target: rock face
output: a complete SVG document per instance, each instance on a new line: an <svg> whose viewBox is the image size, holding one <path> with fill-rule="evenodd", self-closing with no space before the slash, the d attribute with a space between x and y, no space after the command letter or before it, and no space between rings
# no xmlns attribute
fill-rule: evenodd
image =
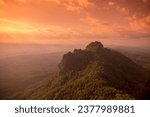
<svg viewBox="0 0 150 117"><path fill-rule="evenodd" d="M96 41L94 42L93 42L86 46L86 50L89 51L97 52L98 51L102 49L103 47L102 43L97 41Z"/></svg>
<svg viewBox="0 0 150 117"><path fill-rule="evenodd" d="M60 64L59 65L60 70L60 74L63 74L70 71L79 71L85 68L89 63L93 58L94 60L94 53L97 52L101 51L103 48L103 44L102 46L101 42L94 41L96 42L93 42L88 45L87 45L85 50L77 49L74 50L72 54L72 52L69 52L63 56L63 58Z"/></svg>
<svg viewBox="0 0 150 117"><path fill-rule="evenodd" d="M79 71L85 68L92 59L92 53L87 52L79 49L80 50L75 49L73 53L69 52L63 56L63 58L60 64L59 63L60 73L65 74L66 72L73 71Z"/></svg>

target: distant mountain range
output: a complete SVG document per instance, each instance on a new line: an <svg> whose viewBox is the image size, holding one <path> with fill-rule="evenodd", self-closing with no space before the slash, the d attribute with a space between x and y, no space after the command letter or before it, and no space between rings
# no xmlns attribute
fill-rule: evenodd
<svg viewBox="0 0 150 117"><path fill-rule="evenodd" d="M79 49L75 49L73 52L69 52L64 55L59 65L59 73L49 80L43 82L39 82L39 84L33 86L22 92L16 94L11 97L14 99L150 99L150 70L143 67L137 64L127 57L122 54L118 52L104 47L101 42L95 41L86 46L84 50Z"/></svg>

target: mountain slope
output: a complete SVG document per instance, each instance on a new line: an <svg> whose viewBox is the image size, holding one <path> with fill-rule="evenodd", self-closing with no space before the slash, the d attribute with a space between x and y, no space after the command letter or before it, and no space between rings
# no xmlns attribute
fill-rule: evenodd
<svg viewBox="0 0 150 117"><path fill-rule="evenodd" d="M96 41L91 43L87 46L85 50L75 49L74 52L69 52L63 56L63 58L59 65L59 75L54 77L47 83L43 83L42 85L35 88L29 88L31 89L20 93L13 98L26 99L144 99L148 97L145 94L150 91L146 88L146 84L148 87L148 80L149 76L144 68L141 67L125 56L117 52L103 47L101 43ZM21 94L24 93L24 95Z"/></svg>

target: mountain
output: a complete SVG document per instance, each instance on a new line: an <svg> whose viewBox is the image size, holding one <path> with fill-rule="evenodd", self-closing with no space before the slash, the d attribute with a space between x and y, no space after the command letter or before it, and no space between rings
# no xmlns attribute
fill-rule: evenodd
<svg viewBox="0 0 150 117"><path fill-rule="evenodd" d="M104 47L101 42L95 41L86 46L84 50L79 49L75 49L73 52L69 52L64 55L59 65L59 73L48 81L45 82L29 88L23 92L21 92L12 97L15 99L149 99L150 89L149 84L150 80L150 74L149 70L142 67L138 65L130 59L122 54L118 52Z"/></svg>

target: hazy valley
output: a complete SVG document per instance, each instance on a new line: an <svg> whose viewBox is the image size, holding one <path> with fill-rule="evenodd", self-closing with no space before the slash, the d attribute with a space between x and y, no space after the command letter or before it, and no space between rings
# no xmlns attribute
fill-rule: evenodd
<svg viewBox="0 0 150 117"><path fill-rule="evenodd" d="M29 46L31 47L33 51L32 51L26 47L22 47L22 49L19 48L21 47L16 47L10 46L12 47L5 46L8 48L5 48L6 50L9 49L12 51L2 52L2 48L1 50L0 65L0 98L3 99L8 99L17 92L19 91L23 91L24 89L28 87L36 84L39 82L47 80L54 74L58 71L58 64L61 59L59 58L61 58L63 54L62 52L57 52L59 53L54 52L48 53L48 51L44 51L40 49L37 52L37 48Z"/></svg>
<svg viewBox="0 0 150 117"><path fill-rule="evenodd" d="M68 63L71 62L67 60L67 63L69 66L75 63L75 67L79 62L78 70L79 67L79 73L74 70L75 74L69 71L69 77L62 81L61 82L62 78L59 78L60 70L57 66L62 62L62 58L66 51L66 50L61 49L61 52L57 52L59 49L54 52L49 49L44 50L40 49L37 51L34 46L32 52L31 49L24 48L19 52L15 52L17 53L11 51L12 54L8 53L8 55L3 55L7 52L1 52L2 55L0 59L0 99L137 99L127 91L129 89L124 89L119 87L120 91L116 86L118 85L114 83L111 85L104 80L99 80L94 78L99 74L96 73L86 74L91 71L95 72L102 63L96 63L95 58L93 63L87 63L87 67L80 69L82 62L80 64L80 58L79 61L72 61L72 63ZM134 47L113 46L109 46L110 50L115 50L120 52L131 59L137 64L142 66L147 69L150 69L150 53L149 49ZM103 96L101 95L96 95L105 92L111 92ZM90 94L93 90L99 90L100 92L96 91L95 94ZM78 87L82 87L76 91L71 91ZM73 95L78 95L79 98L71 96ZM112 96L109 94L115 95L119 95L118 97ZM123 78L121 83L126 83ZM101 59L101 56L99 60L103 60L103 54ZM113 77L119 73L115 72ZM88 89L88 87L96 88L94 89ZM82 60L86 62L86 57ZM113 82L118 82L115 78ZM149 86L145 84L144 88ZM103 85L105 89L101 90ZM91 95L91 98L87 96L85 95ZM126 77L130 78L130 74ZM107 56L110 54L106 55L104 51L104 55ZM95 85L95 82L100 83ZM74 69L73 65L70 67ZM125 74L128 74L127 70ZM91 82L92 84L88 83L92 80ZM72 84L76 82L78 84ZM86 86L80 86L84 84ZM91 90L89 93L87 90ZM79 90L80 94L77 94ZM85 90L80 90L83 88ZM101 88L98 86L101 85ZM13 48L13 46L9 49ZM93 76L93 80L91 79ZM139 81L143 80L143 78ZM106 74L109 75L109 73ZM117 77L120 78L120 76ZM80 51L79 54L80 56ZM106 62L108 61L103 61ZM137 74L139 73L134 73ZM129 82L131 81L126 81ZM133 83L135 82L130 82ZM136 85L138 84L133 84ZM134 90L137 88L133 89Z"/></svg>

